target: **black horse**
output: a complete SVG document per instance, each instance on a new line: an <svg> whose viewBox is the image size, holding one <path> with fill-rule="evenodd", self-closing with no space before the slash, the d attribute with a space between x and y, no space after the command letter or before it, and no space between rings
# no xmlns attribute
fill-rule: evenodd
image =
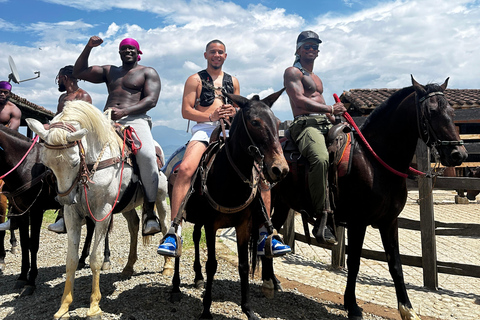
<svg viewBox="0 0 480 320"><path fill-rule="evenodd" d="M44 211L50 209L60 209L60 204L55 200L56 192L53 174L40 162L40 156L43 147L39 144L35 144L29 153L27 153L32 144L32 140L14 130L0 124L0 166L5 173L9 171L19 163L25 154L27 155L23 161L18 167L4 178L3 192L8 197L12 210L10 214L13 224L19 227L20 239L22 254L22 262L21 273L15 285L15 289L23 289L22 295L29 295L34 292L36 278L38 274L37 259L40 237L40 232ZM85 266L85 260L88 255L94 229L94 222L87 219L87 232L86 239L79 264L79 268ZM103 269L108 268L110 252L106 239L104 264Z"/></svg>
<svg viewBox="0 0 480 320"><path fill-rule="evenodd" d="M394 282L400 312L403 319L419 319L413 310L405 287L399 251L397 218L404 206L407 198L406 178L387 169L373 156L360 139L354 139L350 173L338 179L337 190L337 198L334 204L334 215L337 223L346 223L348 230L348 278L344 298L344 304L350 319L362 319L362 312L356 303L355 288L360 262L360 256L367 226L372 225L379 229L387 258L390 272ZM421 85L412 78L412 86L399 90L383 103L371 114L362 127L361 132L377 155L392 168L402 173L407 173L419 138L438 150L443 166L459 166L467 157L466 149L460 141L453 122L454 111L443 94L447 86L448 78L442 86L434 84ZM291 173L273 188L272 193L274 212L272 219L275 228L279 229L284 222L290 208L304 214L313 212L305 175L301 173L295 176ZM278 285L273 273L272 260L263 259L263 279L272 281Z"/></svg>
<svg viewBox="0 0 480 320"><path fill-rule="evenodd" d="M194 187L195 192L191 194L186 204L186 220L195 223L195 238L198 238L200 228L204 225L208 252L208 258L206 264L207 278L206 289L204 294L202 319L211 319L212 285L217 266L215 254L215 239L216 231L220 228L236 227L239 268L241 283L241 308L249 319L258 319L253 312L249 303L249 289L248 282L249 264L248 257L250 238L258 238L258 231L252 235L252 230L258 230L258 224L266 219L261 215L260 194L258 189L259 175L271 182L276 182L282 179L288 172L288 166L284 158L279 141L278 132L279 121L274 115L270 108L284 90L281 90L261 100L256 95L250 100L237 95L226 94L240 109L231 124L229 135L224 145L220 144L210 153L214 155L204 169L197 174ZM180 299L180 291L179 258L176 257L171 300L176 301ZM196 258L196 280L202 278L199 262ZM255 249L251 255L256 255Z"/></svg>

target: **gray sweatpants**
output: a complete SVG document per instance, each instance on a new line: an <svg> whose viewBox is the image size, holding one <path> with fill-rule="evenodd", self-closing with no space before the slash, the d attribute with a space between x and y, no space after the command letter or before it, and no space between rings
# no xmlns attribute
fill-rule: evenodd
<svg viewBox="0 0 480 320"><path fill-rule="evenodd" d="M145 197L148 202L155 202L157 194L159 177L158 173L158 169L156 161L156 157L154 141L153 137L151 133L152 123L151 118L147 115L143 114L141 115L129 115L117 121L122 125L129 125L134 129L142 145L136 156L136 159L140 173L140 179L144 187ZM140 144L139 140L134 142L137 146Z"/></svg>

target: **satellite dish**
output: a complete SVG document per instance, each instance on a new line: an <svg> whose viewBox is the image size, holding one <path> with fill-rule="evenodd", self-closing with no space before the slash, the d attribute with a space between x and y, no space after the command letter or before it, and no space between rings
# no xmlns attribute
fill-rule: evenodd
<svg viewBox="0 0 480 320"><path fill-rule="evenodd" d="M35 79L40 77L40 73L39 71L33 72L38 75L37 76L33 78L22 80L21 81L15 64L12 57L10 55L8 59L10 67L10 68L12 72L9 76L9 82L12 81L18 84L22 82Z"/></svg>

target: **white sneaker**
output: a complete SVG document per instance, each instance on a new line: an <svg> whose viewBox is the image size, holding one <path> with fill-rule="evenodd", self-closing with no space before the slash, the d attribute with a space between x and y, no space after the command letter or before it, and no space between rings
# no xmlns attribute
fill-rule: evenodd
<svg viewBox="0 0 480 320"><path fill-rule="evenodd" d="M62 219L61 217L58 221L48 226L48 230L61 234L62 233L66 233L66 229L64 221L63 217Z"/></svg>
<svg viewBox="0 0 480 320"><path fill-rule="evenodd" d="M5 231L10 230L10 225L11 225L10 221L11 223L10 218L8 221L1 224L0 225L0 231Z"/></svg>

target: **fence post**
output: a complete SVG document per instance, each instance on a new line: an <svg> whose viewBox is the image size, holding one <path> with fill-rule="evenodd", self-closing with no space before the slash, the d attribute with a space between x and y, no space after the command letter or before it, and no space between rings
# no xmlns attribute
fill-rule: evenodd
<svg viewBox="0 0 480 320"><path fill-rule="evenodd" d="M290 246L292 250L292 253L295 253L295 216L296 212L292 209L290 209L286 220L283 227L283 233L284 243Z"/></svg>
<svg viewBox="0 0 480 320"><path fill-rule="evenodd" d="M430 289L436 290L438 286L437 259L435 232L435 226L433 200L432 178L430 177L420 176L418 182L420 213L420 223L422 250L422 256L423 274L424 286ZM418 169L423 172L430 172L430 154L429 150L424 142L419 140L416 151Z"/></svg>

